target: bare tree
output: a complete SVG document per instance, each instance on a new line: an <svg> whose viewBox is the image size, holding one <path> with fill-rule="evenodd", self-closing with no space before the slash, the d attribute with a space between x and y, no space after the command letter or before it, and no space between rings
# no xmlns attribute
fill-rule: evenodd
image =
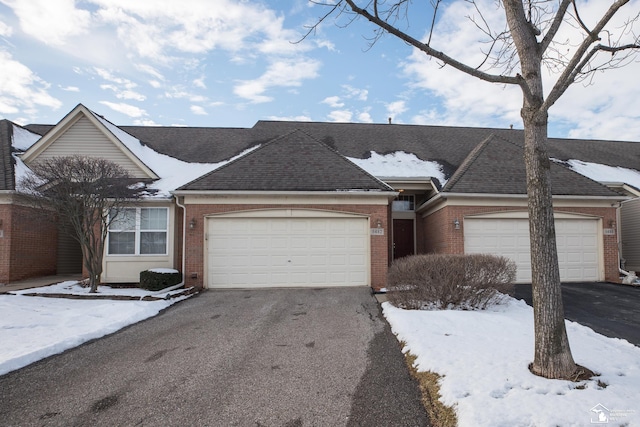
<svg viewBox="0 0 640 427"><path fill-rule="evenodd" d="M527 180L528 206L529 215L535 336L534 360L530 367L534 374L549 378L574 378L582 372L589 375L590 371L575 364L570 349L565 328L556 243L550 180L550 161L547 147L548 111L573 83L591 77L595 71L622 66L640 49L640 40L633 32L633 25L638 19L638 15L628 17L615 33L606 27L630 0L608 0L608 8L593 22L585 22L579 13L581 2L577 0L499 0L494 3L503 10L506 24L503 28L493 28L483 17L480 4L474 0L464 0L475 8L474 18L470 18L482 36L480 48L484 54L484 61L478 65L472 66L439 50L432 37L437 30L438 14L444 0L431 0L432 14L418 36L411 36L403 23L409 15L410 2L406 0L341 0L329 3L311 1L327 7L327 11L309 31L308 35L327 18L335 14L347 14L350 20L364 18L374 25L373 45L384 34L390 34L439 61L443 67L449 66L486 82L517 86L521 89L523 101L521 112L524 128L525 147L524 158ZM581 41L576 44L559 38L559 30L564 26L580 33ZM555 73L556 79L551 89L546 95L543 86L543 65Z"/></svg>
<svg viewBox="0 0 640 427"><path fill-rule="evenodd" d="M30 166L30 171L18 184L19 189L35 207L56 214L57 218L67 220L71 226L75 238L82 246L83 264L89 276L90 292L96 292L100 280L105 241L109 226L117 217L120 210L132 201L139 198L144 190L144 186L136 183L122 167L106 159L77 156L56 157L37 162Z"/></svg>

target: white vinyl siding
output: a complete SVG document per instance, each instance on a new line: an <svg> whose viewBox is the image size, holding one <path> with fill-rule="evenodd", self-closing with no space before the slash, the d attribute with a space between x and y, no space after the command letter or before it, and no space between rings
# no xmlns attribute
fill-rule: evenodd
<svg viewBox="0 0 640 427"><path fill-rule="evenodd" d="M622 257L625 261L625 269L638 272L640 271L640 198L623 203L620 209L620 221L621 245Z"/></svg>
<svg viewBox="0 0 640 427"><path fill-rule="evenodd" d="M529 225L527 219L505 218L464 218L464 237L465 253L486 253L504 256L515 261L518 270L516 281L520 283L531 283L531 266L529 240ZM561 280L566 282L589 281L595 281L602 280L600 272L600 252L598 238L598 226L599 222L595 219L555 219L556 235Z"/></svg>
<svg viewBox="0 0 640 427"><path fill-rule="evenodd" d="M242 218L225 217L208 219L207 232L207 288L294 287L369 286L370 257L369 252L368 218L360 217L330 218Z"/></svg>
<svg viewBox="0 0 640 427"><path fill-rule="evenodd" d="M117 146L102 133L87 117L82 117L74 123L57 139L41 153L37 157L41 160L57 157L72 156L78 154L90 157L102 158L113 162L124 168L132 177L139 178L148 178L148 175L143 171Z"/></svg>

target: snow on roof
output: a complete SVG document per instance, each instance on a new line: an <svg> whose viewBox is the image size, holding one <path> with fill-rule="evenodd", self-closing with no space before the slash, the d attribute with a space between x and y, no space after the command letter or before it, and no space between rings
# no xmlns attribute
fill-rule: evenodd
<svg viewBox="0 0 640 427"><path fill-rule="evenodd" d="M210 172L239 157L259 147L259 145L250 148L230 159L216 163L189 163L161 153L157 152L148 146L142 144L140 140L136 138L119 128L100 116L94 113L95 117L119 140L141 161L161 178L149 185L148 188L158 190L154 197L169 197L171 191L205 174Z"/></svg>
<svg viewBox="0 0 640 427"><path fill-rule="evenodd" d="M429 176L438 180L443 187L447 181L444 174L442 165L434 161L425 161L418 158L415 154L398 151L384 155L371 151L371 156L366 159L362 159L346 157L351 161L372 175L378 177L394 177L413 178Z"/></svg>
<svg viewBox="0 0 640 427"><path fill-rule="evenodd" d="M595 181L602 183L624 183L640 189L640 171L621 167L617 167L571 159L564 162L572 170Z"/></svg>
<svg viewBox="0 0 640 427"><path fill-rule="evenodd" d="M25 151L38 141L41 137L41 135L33 133L23 128L13 124L13 127L11 144L14 150L12 156L15 161L14 173L16 183L20 182L28 173L29 169L18 156L16 152L21 152Z"/></svg>

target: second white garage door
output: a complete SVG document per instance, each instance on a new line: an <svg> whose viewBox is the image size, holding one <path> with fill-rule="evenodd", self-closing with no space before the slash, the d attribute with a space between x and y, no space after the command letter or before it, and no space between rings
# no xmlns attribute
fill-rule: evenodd
<svg viewBox="0 0 640 427"><path fill-rule="evenodd" d="M369 285L369 250L368 219L363 217L298 218L214 217L208 219L207 252L207 287L212 288L291 287L311 287Z"/></svg>
<svg viewBox="0 0 640 427"><path fill-rule="evenodd" d="M531 283L531 268L529 242L529 227L527 219L504 218L464 218L464 235L465 253L488 253L505 256L515 261L517 266L517 283ZM566 282L587 281L596 281L601 280L599 266L598 221L594 219L555 219L558 254L561 280Z"/></svg>

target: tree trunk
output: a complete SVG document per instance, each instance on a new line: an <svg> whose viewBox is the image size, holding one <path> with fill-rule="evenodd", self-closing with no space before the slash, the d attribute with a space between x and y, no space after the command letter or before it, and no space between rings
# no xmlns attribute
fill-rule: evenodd
<svg viewBox="0 0 640 427"><path fill-rule="evenodd" d="M534 315L535 339L534 361L531 366L532 373L548 378L569 378L576 372L577 368L572 356L566 332L557 251L553 211L550 172L550 162L547 150L547 114L525 107L523 113L525 140L525 164L527 180L532 276L532 291Z"/></svg>
<svg viewBox="0 0 640 427"><path fill-rule="evenodd" d="M528 20L521 1L517 0L503 0L507 21L520 60L523 96L524 101L521 113L524 125L525 145L524 155L527 185L532 276L532 291L534 315L534 339L535 343L534 360L530 367L532 373L548 378L570 378L577 370L568 342L565 325L554 223L550 171L550 161L547 150L548 113L544 106L544 93L542 79L542 58L541 47L536 38L537 31Z"/></svg>

